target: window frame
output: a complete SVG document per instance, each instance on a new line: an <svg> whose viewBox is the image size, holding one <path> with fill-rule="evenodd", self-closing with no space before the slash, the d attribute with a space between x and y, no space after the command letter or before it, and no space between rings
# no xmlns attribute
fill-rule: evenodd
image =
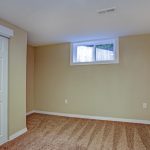
<svg viewBox="0 0 150 150"><path fill-rule="evenodd" d="M119 62L119 39L117 38L111 38L111 39L95 40L88 41L78 42L71 43L70 50L70 65L87 65L102 64L118 64ZM98 61L96 61L96 49L95 52L95 61L91 62L74 62L74 59L78 57L76 55L77 53L76 54L77 49L77 46L82 46L93 45L95 50L96 45L103 44L107 44L111 42L113 42L114 46L114 50L115 58L114 60ZM75 55L76 57L74 57Z"/></svg>

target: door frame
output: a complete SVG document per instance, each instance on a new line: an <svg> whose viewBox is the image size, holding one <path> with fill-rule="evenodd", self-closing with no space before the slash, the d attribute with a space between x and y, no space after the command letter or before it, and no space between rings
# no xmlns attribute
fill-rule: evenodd
<svg viewBox="0 0 150 150"><path fill-rule="evenodd" d="M0 145L6 143L8 140L9 133L8 132L8 117L9 119L8 112L9 112L8 107L8 67L9 69L8 64L8 52L9 42L9 38L10 38L14 35L14 31L13 30L2 25L0 25L0 36L8 39L3 41L5 42L4 45L5 52L4 54L5 60L4 64L5 68L4 70L5 74L4 79L4 86L5 84L4 91L4 97L3 95L4 101L4 115L2 115L2 120L4 120L5 121L4 126L4 131L5 131L4 135L4 139L2 139L2 143L1 141Z"/></svg>
<svg viewBox="0 0 150 150"><path fill-rule="evenodd" d="M0 131L1 129L2 135L0 143L1 144L5 143L8 139L8 38L1 36L0 35L0 39L2 42L2 57L3 61L2 66L3 70L2 74L3 78L2 87L3 85L2 101L2 107L1 122L2 120L1 125L2 125Z"/></svg>

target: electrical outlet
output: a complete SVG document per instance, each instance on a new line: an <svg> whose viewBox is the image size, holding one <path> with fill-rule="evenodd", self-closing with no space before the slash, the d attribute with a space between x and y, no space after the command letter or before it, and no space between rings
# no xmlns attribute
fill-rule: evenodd
<svg viewBox="0 0 150 150"><path fill-rule="evenodd" d="M68 104L68 100L66 98L65 100L65 104Z"/></svg>
<svg viewBox="0 0 150 150"><path fill-rule="evenodd" d="M145 101L142 105L143 107L143 109L147 109L148 105Z"/></svg>

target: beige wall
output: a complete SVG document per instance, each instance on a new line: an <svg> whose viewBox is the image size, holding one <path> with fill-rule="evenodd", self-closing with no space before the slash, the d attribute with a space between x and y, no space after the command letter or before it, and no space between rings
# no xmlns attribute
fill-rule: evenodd
<svg viewBox="0 0 150 150"><path fill-rule="evenodd" d="M69 44L62 44L45 46L37 47L35 53L35 108L39 110L54 112L60 112L78 114L96 115L100 116L117 117L125 118L142 119L146 119L150 120L150 109L144 110L142 108L142 102L146 102L150 105L150 39L150 35L141 35L137 36L124 37L120 38L120 63L111 65L96 65L74 66L70 66L69 62L70 56L70 48ZM65 99L68 99L68 104L63 103Z"/></svg>
<svg viewBox="0 0 150 150"><path fill-rule="evenodd" d="M27 50L27 92L26 99L27 97L26 103L27 101L26 106L27 106L26 111L29 112L33 110L34 110L34 47L28 45Z"/></svg>
<svg viewBox="0 0 150 150"><path fill-rule="evenodd" d="M9 42L9 71L8 69L9 75L9 83L8 87L9 93L8 92L9 100L9 109L8 107L9 114L8 112L9 118L9 135L11 135L20 130L26 127L26 115L25 117L26 111L26 55L27 37L27 33L21 29L4 21L0 19L0 24L10 28L14 30L14 37L11 38Z"/></svg>

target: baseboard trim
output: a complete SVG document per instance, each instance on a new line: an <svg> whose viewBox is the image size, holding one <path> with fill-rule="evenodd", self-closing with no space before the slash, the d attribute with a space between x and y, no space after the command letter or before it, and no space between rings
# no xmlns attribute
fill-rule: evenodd
<svg viewBox="0 0 150 150"><path fill-rule="evenodd" d="M5 139L4 137L0 144L0 146L8 142L8 140L6 136Z"/></svg>
<svg viewBox="0 0 150 150"><path fill-rule="evenodd" d="M9 141L10 141L18 137L27 132L27 128L25 128L15 133L10 136L9 137Z"/></svg>
<svg viewBox="0 0 150 150"><path fill-rule="evenodd" d="M36 112L34 111L36 110L32 110L32 111L26 113L26 116L30 115Z"/></svg>
<svg viewBox="0 0 150 150"><path fill-rule="evenodd" d="M61 116L75 118L89 119L98 120L112 121L119 122L124 122L133 123L146 124L150 124L150 120L145 120L129 119L120 118L106 117L95 116L85 115L73 114L61 113L55 112L51 112L43 111L35 110L31 113L36 113L43 114L52 115Z"/></svg>

